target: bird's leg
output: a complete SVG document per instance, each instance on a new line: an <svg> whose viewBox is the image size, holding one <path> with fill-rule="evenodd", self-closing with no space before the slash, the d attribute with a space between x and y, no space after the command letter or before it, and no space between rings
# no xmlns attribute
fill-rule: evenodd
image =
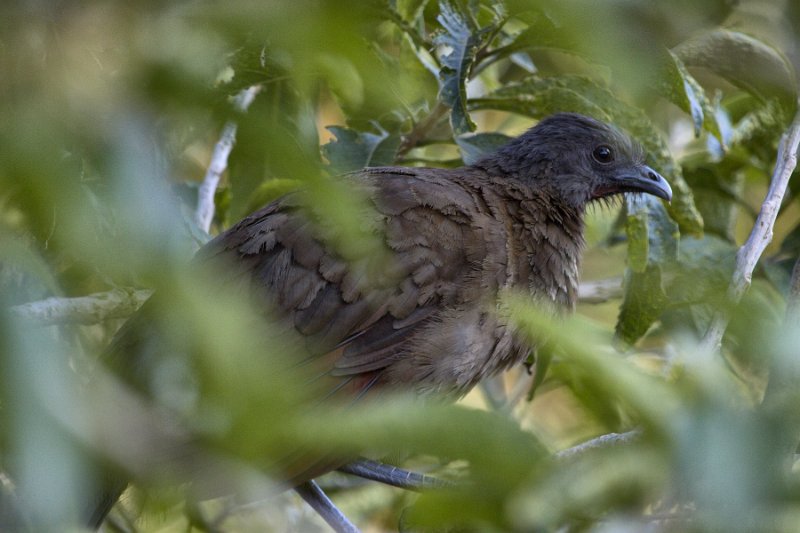
<svg viewBox="0 0 800 533"><path fill-rule="evenodd" d="M347 518L335 505L315 482L312 480L298 486L294 489L325 521L329 525L338 533L359 533L358 528L350 522Z"/></svg>
<svg viewBox="0 0 800 533"><path fill-rule="evenodd" d="M446 488L452 486L451 482L434 477L405 470L392 465L365 459L360 459L337 469L341 472L408 490L419 491L426 489Z"/></svg>

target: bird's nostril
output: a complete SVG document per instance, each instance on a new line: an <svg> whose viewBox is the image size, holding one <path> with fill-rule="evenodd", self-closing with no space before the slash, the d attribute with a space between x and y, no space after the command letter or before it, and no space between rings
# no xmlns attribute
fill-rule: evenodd
<svg viewBox="0 0 800 533"><path fill-rule="evenodd" d="M659 181L659 177L658 176L655 172L651 171L649 171L648 174L648 178L652 180L653 181Z"/></svg>

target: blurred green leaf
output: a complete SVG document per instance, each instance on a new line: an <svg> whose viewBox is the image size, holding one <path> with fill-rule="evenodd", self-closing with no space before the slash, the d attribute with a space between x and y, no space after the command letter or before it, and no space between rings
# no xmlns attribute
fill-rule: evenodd
<svg viewBox="0 0 800 533"><path fill-rule="evenodd" d="M331 90L340 100L346 109L356 109L362 105L365 97L363 80L354 64L343 57L330 54L320 54L317 60L321 74Z"/></svg>
<svg viewBox="0 0 800 533"><path fill-rule="evenodd" d="M564 357L572 366L574 370L606 392L609 401L620 400L635 409L642 422L662 432L670 426L670 418L681 403L667 384L639 370L628 362L599 348L612 345L608 335L595 325L586 320L574 317L564 321L556 321L547 313L533 305L527 298L509 293L506 298L511 318L525 336L535 342L547 339L559 346Z"/></svg>
<svg viewBox="0 0 800 533"><path fill-rule="evenodd" d="M283 179L275 178L263 182L252 194L247 209L250 213L289 193L299 189L303 186L303 181L295 179Z"/></svg>
<svg viewBox="0 0 800 533"><path fill-rule="evenodd" d="M605 514L609 508L634 508L645 503L643 496L656 490L668 479L668 463L665 456L659 450L644 446L630 446L590 452L571 460L564 460L548 466L546 472L530 482L525 489L518 492L510 502L510 514L518 531L535 531L551 529L565 523L578 523Z"/></svg>
<svg viewBox="0 0 800 533"><path fill-rule="evenodd" d="M0 9L0 295L5 305L50 295L83 295L121 285L156 287L156 298L125 329L141 327L139 364L122 370L127 386L97 363L118 326L116 319L85 326L25 327L0 311L2 390L0 523L7 528L6 495L47 531L80 527L71 501L81 490L86 456L134 475L142 489L124 501L124 528L190 527L179 496L187 497L195 529L302 530L289 510L283 520L260 522L295 504L289 498L233 509L228 498L198 504L200 487L260 500L276 489L267 472L288 452L371 454L401 465L409 450L426 454L405 465L448 464L436 473L466 481L454 490L424 493L405 515L412 526L489 531L638 531L648 529L788 533L797 530L798 495L786 463L797 440L796 333L784 320L785 292L798 250L794 179L769 251L741 305L729 309L726 293L736 255L775 163L776 146L795 105L797 78L790 62L800 20L796 3L765 0L645 1L389 0L382 5L331 0L197 2L183 0L171 3L5 2ZM649 163L672 183L675 201L627 199L627 251L617 229L603 245L589 247L581 267L584 280L619 275L628 260L617 336L634 344L624 356L612 351L616 301L577 307L598 321L558 318L513 298L510 317L554 362L530 404L519 403L504 417L464 406L484 405L472 395L456 408L400 397L340 409L311 401L315 386L295 363L305 341L263 317L271 312L247 283L223 294L213 292L220 279L242 280L241 267L226 265L210 273L186 268L197 239L189 227L198 186L224 123L237 123L237 140L218 189L214 233L289 191L324 227L342 256L371 272L387 272L376 215L351 179L324 174L401 161L445 167L472 162L536 120L561 110L585 113L625 129L645 146ZM350 501L353 521L370 530L394 530L407 496L332 479L328 486L337 503ZM627 428L640 423L642 440L554 459L548 455L590 435ZM711 359L693 343L721 307L732 313L719 358ZM787 381L782 400L758 409L766 384L765 367L776 358L771 384ZM261 91L246 113L237 112L230 98L255 84ZM605 231L616 211L588 212L587 225ZM521 398L529 382L505 376L510 400ZM337 139L320 148L319 131L330 123ZM171 496L153 487L162 484L193 488ZM639 339L658 320L657 335Z"/></svg>

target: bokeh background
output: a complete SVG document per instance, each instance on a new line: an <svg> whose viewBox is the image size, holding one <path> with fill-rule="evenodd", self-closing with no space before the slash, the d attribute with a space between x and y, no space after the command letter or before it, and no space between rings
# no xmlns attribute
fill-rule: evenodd
<svg viewBox="0 0 800 533"><path fill-rule="evenodd" d="M752 286L737 305L726 298L738 250L753 228L776 163L778 143L796 112L800 4L791 0L609 0L465 0L150 2L15 0L0 6L0 519L10 529L80 531L83 501L105 476L122 473L135 481L104 526L107 531L324 531L326 526L292 493L272 497L268 460L296 447L364 454L462 483L460 490L413 494L335 473L319 481L345 513L364 530L569 531L796 531L800 522L800 495L793 463L800 425L796 382L800 331L791 274L800 252L800 183L794 175L780 210L771 243L755 271ZM285 370L300 341L252 320L257 313L241 295L214 293L216 272L190 266L193 253L212 236L289 190L303 189L341 234L341 252L357 256L373 249L354 215L361 205L337 175L366 166L393 165L458 166L469 162L553 112L576 111L616 124L636 137L676 192L672 204L636 196L589 209L582 295L576 318L553 324L521 298L510 303L534 336L546 333L551 340L536 356L533 376L524 367L489 381L455 406L421 405L403 397L341 411L312 406L301 375ZM146 362L155 380L145 392L130 375L116 375L104 356L113 336L152 290L161 295L152 319L162 345ZM199 191L220 140L236 142L223 164L209 227L197 218ZM716 312L730 317L719 353L710 353L702 341ZM625 438L587 450L571 448L597 436L634 431ZM173 434L192 435L192 450L172 455L165 444ZM29 303L56 297L50 315Z"/></svg>

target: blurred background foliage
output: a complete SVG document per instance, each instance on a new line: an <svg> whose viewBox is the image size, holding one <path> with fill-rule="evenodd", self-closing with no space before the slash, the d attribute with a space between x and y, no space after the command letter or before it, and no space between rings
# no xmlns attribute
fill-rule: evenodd
<svg viewBox="0 0 800 533"><path fill-rule="evenodd" d="M798 531L800 496L793 460L800 419L796 392L800 321L785 309L792 268L800 252L800 181L792 179L770 245L741 304L733 306L725 299L737 248L749 234L770 179L779 139L796 111L800 4L790 0L607 0L396 0L344 3L331 0L129 2L16 0L0 6L0 458L3 521L19 513L31 530L79 528L81 494L92 491L91 472L120 470L137 480L105 526L109 531L325 530L293 494L269 497L268 459L297 448L367 454L464 482L458 489L415 495L332 473L320 482L353 521L370 531L452 528L481 531ZM197 191L225 123L237 125L236 143L216 195L212 235L285 192L303 187L356 254L368 252L353 214L360 206L336 175L365 166L397 165L457 166L471 161L558 110L581 112L618 125L636 137L676 192L672 204L637 197L590 210L583 282L611 289L582 299L577 318L554 325L520 299L510 303L533 336L547 332L552 341L538 358L535 385L523 368L493 380L455 406L421 406L406 398L340 411L312 405L302 377L285 371L298 340L252 320L264 311L249 309L238 295L211 295L216 273L189 267L192 254L208 237L195 221ZM97 363L124 317L43 326L21 318L13 306L42 299L137 289L157 290L155 320L165 342L151 362L158 377L146 396L119 381ZM719 357L709 357L698 346L715 310L732 314ZM636 429L625 441L553 455L589 438ZM174 455L164 443L175 433L193 435L194 449ZM245 112L231 101L250 86L259 92Z"/></svg>

